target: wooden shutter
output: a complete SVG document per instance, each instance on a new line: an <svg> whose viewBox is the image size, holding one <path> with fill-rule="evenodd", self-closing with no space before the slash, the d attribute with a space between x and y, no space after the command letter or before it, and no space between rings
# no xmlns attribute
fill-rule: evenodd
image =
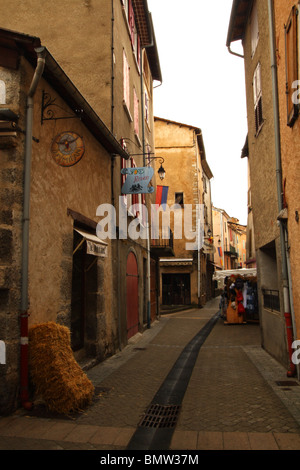
<svg viewBox="0 0 300 470"><path fill-rule="evenodd" d="M132 0L129 0L129 5L128 9L129 13L129 19L128 17L129 27L130 31L131 39L132 46L134 46L134 42L135 24L134 13L133 9Z"/></svg>
<svg viewBox="0 0 300 470"><path fill-rule="evenodd" d="M126 54L124 49L123 51L123 99L129 111L130 109L130 77L129 66Z"/></svg>
<svg viewBox="0 0 300 470"><path fill-rule="evenodd" d="M298 9L293 5L286 27L285 25L285 37L286 59L286 85L287 107L287 125L292 127L299 113L298 105L293 102L293 94L295 90L293 87L293 83L298 79L298 60L297 53L298 55L297 40L297 32Z"/></svg>
<svg viewBox="0 0 300 470"><path fill-rule="evenodd" d="M258 63L254 73L253 82L253 89L254 103L255 121L255 125L256 135L258 134L263 123L262 100L262 96L261 73L261 65L262 64Z"/></svg>
<svg viewBox="0 0 300 470"><path fill-rule="evenodd" d="M134 130L137 136L138 134L139 136L139 102L137 94L135 88L134 90Z"/></svg>

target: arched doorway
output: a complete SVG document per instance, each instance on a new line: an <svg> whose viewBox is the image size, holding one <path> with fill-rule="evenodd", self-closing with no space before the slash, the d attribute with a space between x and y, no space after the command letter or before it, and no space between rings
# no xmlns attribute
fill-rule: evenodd
<svg viewBox="0 0 300 470"><path fill-rule="evenodd" d="M139 322L138 294L138 269L136 257L134 253L130 252L127 259L126 274L126 290L127 320L127 337L128 339L134 335L138 332Z"/></svg>

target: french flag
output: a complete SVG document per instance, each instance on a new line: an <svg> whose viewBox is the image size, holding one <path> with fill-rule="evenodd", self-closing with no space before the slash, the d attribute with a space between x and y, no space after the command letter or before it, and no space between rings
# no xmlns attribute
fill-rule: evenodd
<svg viewBox="0 0 300 470"><path fill-rule="evenodd" d="M156 192L156 203L159 207L160 205L164 208L162 209L165 210L165 206L167 203L168 190L169 188L170 187L166 186L157 185Z"/></svg>

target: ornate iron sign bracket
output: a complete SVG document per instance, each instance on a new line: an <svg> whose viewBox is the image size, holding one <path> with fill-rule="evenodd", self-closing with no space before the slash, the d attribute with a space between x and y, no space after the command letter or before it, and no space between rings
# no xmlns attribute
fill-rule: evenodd
<svg viewBox="0 0 300 470"><path fill-rule="evenodd" d="M41 118L41 125L46 121L52 120L69 119L81 119L81 115L84 111L82 109L78 109L74 110L75 115L68 114L68 112L55 102L57 98L51 98L51 95L43 90L42 95ZM65 116L56 116L53 107L58 108L64 112Z"/></svg>

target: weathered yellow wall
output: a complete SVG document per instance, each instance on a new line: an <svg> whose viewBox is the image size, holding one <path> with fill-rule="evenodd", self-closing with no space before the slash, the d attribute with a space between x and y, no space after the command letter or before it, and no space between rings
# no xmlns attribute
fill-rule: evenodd
<svg viewBox="0 0 300 470"><path fill-rule="evenodd" d="M293 294L293 300L297 326L297 337L299 340L300 328L300 251L300 237L299 222L296 221L296 211L300 214L300 168L299 164L300 146L300 118L299 116L292 128L287 126L287 110L285 88L286 83L285 60L285 47L284 26L288 20L292 7L296 2L292 0L278 0L275 4L276 32L276 42L278 49L277 59L278 73L278 81L280 116L281 148L282 166L282 173L283 181L286 180L286 199L288 207L288 226ZM298 35L300 34L299 28Z"/></svg>
<svg viewBox="0 0 300 470"><path fill-rule="evenodd" d="M198 157L197 148L194 131L187 126L180 126L173 123L169 123L156 119L155 122L155 139L156 155L162 157L166 160L163 165L166 171L166 176L161 185L169 187L167 203L170 207L175 204L175 193L180 192L184 192L184 203L190 205L200 203L200 194L202 194L202 172L198 162L199 172L195 172ZM183 236L181 239L174 239L174 250L177 257L190 257L191 253L186 251L186 244L195 240L189 240ZM175 209L176 217L182 220L182 233L184 236L184 212L180 209ZM190 228L193 232L195 229L194 213L193 215L193 224ZM158 159L156 162L156 172L160 165ZM200 189L196 188L197 182ZM171 226L172 231L174 226Z"/></svg>
<svg viewBox="0 0 300 470"><path fill-rule="evenodd" d="M175 192L184 192L184 205L190 205L191 209L195 208L195 204L202 204L203 184L202 179L203 171L201 166L198 145L194 128L187 125L164 120L159 118L155 118L155 140L156 156L162 156L165 160L163 164L166 172L166 175L162 185L169 187L167 204L170 208L175 202ZM190 232L190 239L184 236L184 223L189 220L186 214L187 209L175 209L174 216L182 219L182 239L174 239L174 248L175 258L194 258L192 266L187 267L167 268L172 272L190 272L191 298L192 303L197 304L198 300L198 265L196 252L191 250L187 250L186 244L191 243L196 241L195 236ZM206 301L206 256L202 255L201 260L200 276L201 282L201 300L204 305ZM194 233L196 229L195 220L195 212L192 212L191 224L186 225ZM161 164L156 159L156 172ZM174 225L171 223L171 230L174 230ZM167 272L164 266L161 272ZM171 221L175 220L171 216Z"/></svg>
<svg viewBox="0 0 300 470"><path fill-rule="evenodd" d="M111 55L111 2L100 0L85 1L81 0L55 0L51 1L29 0L25 2L21 0L1 0L1 27L36 36L41 38L41 43L47 48L87 100L106 123L110 123Z"/></svg>
<svg viewBox="0 0 300 470"><path fill-rule="evenodd" d="M127 143L131 153L138 153L136 145L141 148L134 135L132 122L127 116L123 107L123 50L125 50L130 68L130 86L131 100L130 111L133 118L133 87L137 90L140 103L140 130L139 137L142 142L141 99L141 87L140 72L133 54L130 39L129 29L123 11L121 1L114 1L114 8L112 12L112 2L107 0L55 0L51 1L31 0L1 0L1 27L40 37L42 45L48 49L68 76L107 126L116 136L118 140L125 137L131 139L135 144ZM146 129L147 138L153 150L153 134ZM153 128L153 114L151 108L151 131ZM153 83L150 83L150 92Z"/></svg>
<svg viewBox="0 0 300 470"><path fill-rule="evenodd" d="M249 160L253 206L253 214L255 230L255 244L257 249L265 245L280 235L276 224L276 220L278 213L278 206L276 192L275 137L274 139L272 92L270 77L270 49L269 30L266 26L266 20L268 17L268 6L266 1L257 1L259 28L259 39L256 51L252 59L251 56L251 47L250 28L248 27L246 31L244 43L245 51L245 71L246 81L247 111L249 134L248 138L250 155ZM262 105L264 122L261 131L257 137L255 137L255 123L253 89L253 75L258 62L261 63L262 97Z"/></svg>
<svg viewBox="0 0 300 470"><path fill-rule="evenodd" d="M37 36L41 39L42 45L46 47L94 110L119 141L125 137L128 153L133 154L142 154L142 119L141 74L132 50L129 27L120 0L109 1L105 0L56 0L50 1L30 0L25 3L19 0L3 0L1 7L1 26L16 31ZM123 107L123 51L125 51L130 69L130 117ZM153 133L152 74L146 85L149 93L150 105L150 125L145 124L145 142L154 152ZM89 214L92 219L95 215L95 208L91 207L85 193L77 199L76 190L66 202L71 205L76 200L85 215ZM114 202L117 212L119 207L121 159L117 157L114 162ZM144 290L143 256L140 252L138 256L140 279L139 290L141 325L144 309ZM139 134L137 139L134 132L133 120L134 116L134 105L133 92L135 88L139 101ZM99 176L99 194L109 194L107 187L103 186L104 173L97 175L97 166L91 163L94 173L90 178L95 179ZM125 269L129 247L119 252ZM121 300L121 318L126 320L126 303ZM122 282L120 295L122 299L126 298L126 283ZM62 184L66 172L57 170L57 178ZM68 174L76 181L78 169L74 167ZM143 157L134 155L137 166L143 166ZM95 198L100 205L101 201L98 193ZM114 311L117 311L117 301L115 297ZM82 161L77 166L81 168L86 164ZM114 266L118 263L115 251ZM122 270L121 279L127 279ZM95 181L88 181L88 187ZM140 245L146 245L143 240ZM109 276L105 276L106 282Z"/></svg>
<svg viewBox="0 0 300 470"><path fill-rule="evenodd" d="M43 79L39 85L35 97L33 134L40 142L33 142L32 154L30 214L29 277L30 323L49 321L56 321L57 316L66 314L70 307L71 289L71 276L73 241L73 219L67 215L67 208L72 209L97 222L96 209L100 203L111 203L110 172L111 161L110 156L91 134L79 119L47 121L40 125L40 110L42 90L48 91L58 104L69 112L68 108ZM62 131L71 131L77 133L84 138L85 152L81 160L72 167L61 167L54 160L51 154L51 145L54 138ZM104 311L106 313L107 333L109 339L113 326L111 306L112 298L112 283L111 249L109 240L108 257L104 259L97 259L97 263L102 265L103 272ZM27 65L27 77L32 77L32 69Z"/></svg>

